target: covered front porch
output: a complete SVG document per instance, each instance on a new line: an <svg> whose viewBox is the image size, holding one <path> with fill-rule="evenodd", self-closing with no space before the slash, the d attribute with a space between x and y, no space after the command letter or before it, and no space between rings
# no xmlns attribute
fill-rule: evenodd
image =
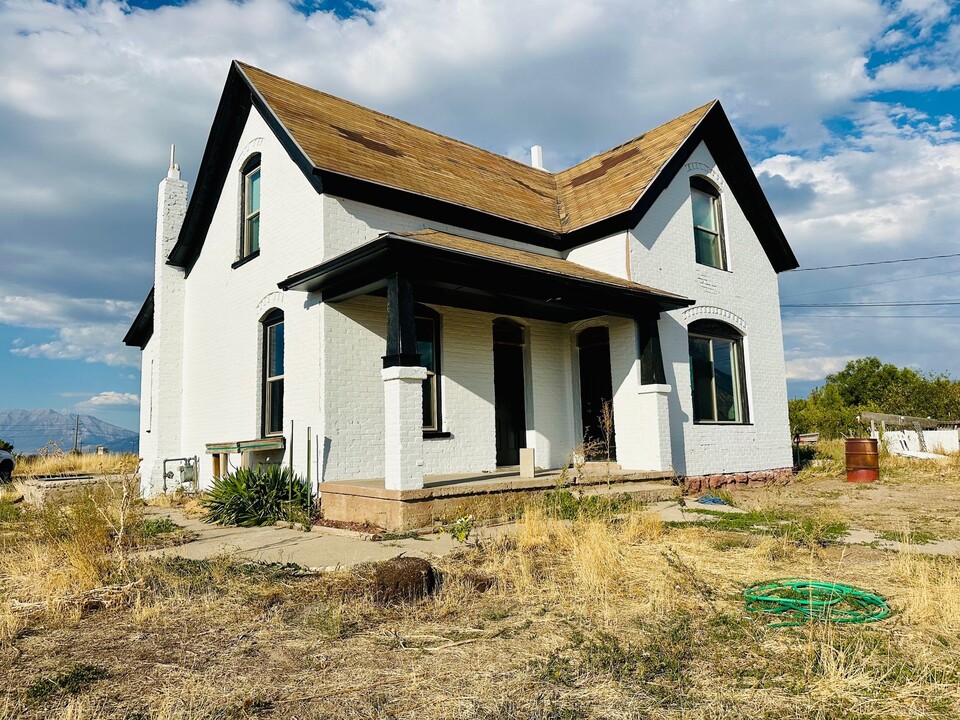
<svg viewBox="0 0 960 720"><path fill-rule="evenodd" d="M689 305L692 301L555 257L434 231L386 234L327 262L289 277L279 287L311 293L308 302L325 305L325 397L330 448L320 492L337 496L324 507L356 505L383 494L414 492L403 499L409 505L448 495L502 494L536 488L542 474L508 481L515 484L489 493L489 485L508 482L495 468L517 464L521 449L536 449L538 465L562 468L582 438L600 440L602 410L615 408L604 440L595 454L647 471L672 472L667 403L671 389L664 384L656 319L661 311ZM370 403L373 358L380 366L381 405ZM546 471L551 486L561 471ZM360 404L354 389L363 386Z"/></svg>

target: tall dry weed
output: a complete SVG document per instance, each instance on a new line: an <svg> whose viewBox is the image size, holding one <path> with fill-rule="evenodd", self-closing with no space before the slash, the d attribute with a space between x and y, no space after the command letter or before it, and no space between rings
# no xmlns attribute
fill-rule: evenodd
<svg viewBox="0 0 960 720"><path fill-rule="evenodd" d="M897 582L896 603L904 620L918 628L930 630L939 634L956 637L960 632L960 560L953 558L923 555L907 550L901 550L892 556L890 563L892 572Z"/></svg>
<svg viewBox="0 0 960 720"><path fill-rule="evenodd" d="M77 454L65 452L55 447L39 454L20 458L13 474L20 477L75 475L131 475L136 472L140 458L134 453L123 453L99 455L89 453Z"/></svg>

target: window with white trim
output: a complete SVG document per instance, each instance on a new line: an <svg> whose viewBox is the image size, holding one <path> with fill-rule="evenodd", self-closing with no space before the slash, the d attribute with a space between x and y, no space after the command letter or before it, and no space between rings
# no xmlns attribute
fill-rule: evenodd
<svg viewBox="0 0 960 720"><path fill-rule="evenodd" d="M693 420L698 423L749 423L746 389L742 336L736 329L722 322L711 320L701 320L690 324L688 328L690 373L693 399Z"/></svg>
<svg viewBox="0 0 960 720"><path fill-rule="evenodd" d="M727 266L723 230L720 194L716 187L703 177L694 176L690 178L690 185L696 257L697 263L725 270Z"/></svg>

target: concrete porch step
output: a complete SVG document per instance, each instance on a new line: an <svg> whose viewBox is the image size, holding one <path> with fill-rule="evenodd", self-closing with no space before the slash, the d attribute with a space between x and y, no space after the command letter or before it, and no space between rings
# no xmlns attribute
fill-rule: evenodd
<svg viewBox="0 0 960 720"><path fill-rule="evenodd" d="M574 496L578 497L613 495L627 495L644 503L653 503L678 500L682 495L683 487L669 483L649 481L639 481L635 482L616 482L609 485L605 483L586 486L571 486L570 491Z"/></svg>

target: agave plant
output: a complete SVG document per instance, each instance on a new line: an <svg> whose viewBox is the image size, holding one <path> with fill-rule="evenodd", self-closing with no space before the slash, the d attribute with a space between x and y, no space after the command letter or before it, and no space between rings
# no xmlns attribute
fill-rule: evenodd
<svg viewBox="0 0 960 720"><path fill-rule="evenodd" d="M278 520L302 520L310 517L311 495L309 486L301 476L291 474L289 468L274 465L255 470L242 468L217 478L202 500L202 504L209 512L205 520L211 523L249 527L271 524Z"/></svg>

